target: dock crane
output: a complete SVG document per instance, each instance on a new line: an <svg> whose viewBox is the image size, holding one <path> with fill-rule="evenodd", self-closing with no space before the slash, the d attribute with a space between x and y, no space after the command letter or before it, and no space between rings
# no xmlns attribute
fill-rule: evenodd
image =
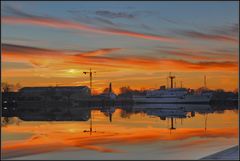
<svg viewBox="0 0 240 161"><path fill-rule="evenodd" d="M90 72L83 72L83 74L87 75L85 74L89 74L90 78L90 94L92 94L92 81L93 73L97 73L96 72L91 70L91 67L89 71Z"/></svg>

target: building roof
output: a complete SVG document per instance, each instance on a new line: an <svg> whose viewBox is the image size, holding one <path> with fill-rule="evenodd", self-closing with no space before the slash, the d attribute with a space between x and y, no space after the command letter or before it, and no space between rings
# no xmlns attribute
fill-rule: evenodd
<svg viewBox="0 0 240 161"><path fill-rule="evenodd" d="M46 87L24 87L19 90L28 89L56 89L71 88L88 88L88 86L50 86Z"/></svg>

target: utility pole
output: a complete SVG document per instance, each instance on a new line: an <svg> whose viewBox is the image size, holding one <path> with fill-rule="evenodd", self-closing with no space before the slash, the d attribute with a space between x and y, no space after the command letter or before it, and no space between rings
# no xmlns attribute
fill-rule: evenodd
<svg viewBox="0 0 240 161"><path fill-rule="evenodd" d="M171 130L175 130L176 129L173 125L173 117L171 117L171 127L169 128L170 132L171 135Z"/></svg>
<svg viewBox="0 0 240 161"><path fill-rule="evenodd" d="M110 81L109 88L109 93L113 92L112 91L112 85Z"/></svg>
<svg viewBox="0 0 240 161"><path fill-rule="evenodd" d="M183 87L182 84L182 80L181 83L181 89Z"/></svg>
<svg viewBox="0 0 240 161"><path fill-rule="evenodd" d="M93 73L95 73L97 72L93 72L91 69L91 67L89 72L83 72L83 74L89 74L90 78L90 95L92 95L92 79Z"/></svg>
<svg viewBox="0 0 240 161"><path fill-rule="evenodd" d="M169 88L169 84L168 77L166 78L167 82L167 88Z"/></svg>
<svg viewBox="0 0 240 161"><path fill-rule="evenodd" d="M204 87L207 88L206 81L206 75L204 75Z"/></svg>
<svg viewBox="0 0 240 161"><path fill-rule="evenodd" d="M207 113L205 113L205 133L207 129Z"/></svg>

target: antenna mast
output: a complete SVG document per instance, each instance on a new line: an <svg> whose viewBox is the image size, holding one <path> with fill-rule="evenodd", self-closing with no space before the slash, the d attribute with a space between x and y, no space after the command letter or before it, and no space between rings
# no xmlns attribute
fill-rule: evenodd
<svg viewBox="0 0 240 161"><path fill-rule="evenodd" d="M175 76L171 76L171 72L169 73L169 77L171 80L171 88L173 88L173 79L175 79Z"/></svg>
<svg viewBox="0 0 240 161"><path fill-rule="evenodd" d="M168 77L166 78L167 80L167 88L169 88L169 84Z"/></svg>
<svg viewBox="0 0 240 161"><path fill-rule="evenodd" d="M207 88L206 81L206 75L204 75L204 87Z"/></svg>

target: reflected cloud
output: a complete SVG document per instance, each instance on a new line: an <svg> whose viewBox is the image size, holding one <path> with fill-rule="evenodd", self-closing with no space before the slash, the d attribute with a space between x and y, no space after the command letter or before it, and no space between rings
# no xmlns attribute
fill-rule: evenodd
<svg viewBox="0 0 240 161"><path fill-rule="evenodd" d="M34 137L35 139L24 140L19 142L13 143L5 143L2 148L3 152L3 156L8 157L6 156L13 155L9 152L13 151L21 151L27 153L38 153L50 151L63 149L64 148L77 147L100 151L101 152L119 152L121 151L105 148L104 146L111 144L135 144L147 142L164 141L177 140L188 139L194 137L212 138L221 137L226 137L226 138L238 136L237 128L229 128L209 129L206 134L202 129L180 129L173 133L169 135L169 130L165 129L145 128L132 128L127 131L121 127L116 128L118 129L111 129L112 132L98 133L94 133L90 138L88 134L79 132L70 134L66 132L62 133L55 133L49 129L47 137ZM45 147L42 152L43 149L40 147ZM62 126L68 126L67 124ZM198 142L194 143L198 145Z"/></svg>
<svg viewBox="0 0 240 161"><path fill-rule="evenodd" d="M149 115L149 111L160 111L157 109L148 108L145 110L139 106L137 106L139 110L135 107L134 109L122 109L110 107L106 107L98 109L93 109L92 113L94 117L93 122L93 129L97 131L91 134L83 132L85 130L89 128L89 123L79 122L42 122L26 124L22 123L18 126L13 124L3 129L5 133L13 133L17 135L21 135L21 133L30 132L33 134L30 138L17 141L4 141L2 147L3 157L7 158L56 151L69 148L77 148L97 151L107 153L118 153L127 152L117 149L119 148L109 148L109 146L116 145L144 144L157 142L160 141L170 141L185 140L193 138L202 138L201 140L193 141L187 143L183 143L180 147L190 147L195 145L204 144L208 141L212 141L217 138L238 138L238 127L208 127L207 131L202 128L196 128L180 127L173 131L170 131L167 127L163 128L159 127L159 125L155 127L153 118L148 117L144 117L144 121L140 116L144 115L145 116ZM186 111L198 111L199 108L202 108L201 113L211 113L214 111L209 110L209 106L200 105L195 107L186 107ZM123 111L125 111L132 115L131 121L127 123L121 122L125 118L121 116ZM106 114L113 114L113 121L116 124L106 125ZM170 148L179 148L180 144L175 146ZM137 122L141 124L141 126L137 126ZM218 116L223 114L214 114ZM155 116L159 116L156 112ZM176 117L170 115L168 117ZM129 125L134 123L134 126ZM144 126L145 123L149 126ZM212 120L210 124L214 123ZM75 114L79 116L79 113ZM191 117L196 117L195 115Z"/></svg>

